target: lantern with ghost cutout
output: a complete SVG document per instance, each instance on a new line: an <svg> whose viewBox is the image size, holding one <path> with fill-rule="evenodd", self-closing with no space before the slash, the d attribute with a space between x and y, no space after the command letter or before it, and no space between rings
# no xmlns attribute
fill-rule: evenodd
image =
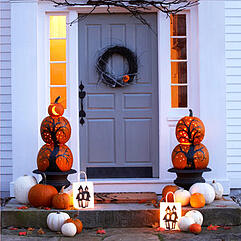
<svg viewBox="0 0 241 241"><path fill-rule="evenodd" d="M93 182L87 181L87 177L85 172L81 171L80 173L83 173L85 176L85 181L81 182L74 182L73 185L73 202L74 208L79 209L94 208L94 186Z"/></svg>
<svg viewBox="0 0 241 241"><path fill-rule="evenodd" d="M181 203L179 202L175 202L175 197L173 192L168 192L165 200L167 200L167 196L170 194L172 194L174 199L174 202L160 202L160 227L165 229L166 230L179 230L178 223L179 218L180 220L181 214Z"/></svg>

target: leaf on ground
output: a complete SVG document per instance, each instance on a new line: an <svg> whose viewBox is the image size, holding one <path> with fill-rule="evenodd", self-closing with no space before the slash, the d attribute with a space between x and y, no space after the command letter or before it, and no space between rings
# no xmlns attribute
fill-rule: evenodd
<svg viewBox="0 0 241 241"><path fill-rule="evenodd" d="M39 235L45 234L45 233L41 227L37 232L39 234L41 234Z"/></svg>
<svg viewBox="0 0 241 241"><path fill-rule="evenodd" d="M209 230L214 231L218 230L219 227L220 229L220 226L216 225L210 225L206 228Z"/></svg>
<svg viewBox="0 0 241 241"><path fill-rule="evenodd" d="M165 228L159 227L157 227L154 231L158 232L162 232L165 231Z"/></svg>
<svg viewBox="0 0 241 241"><path fill-rule="evenodd" d="M232 229L231 228L230 226L223 226L223 229L228 230Z"/></svg>
<svg viewBox="0 0 241 241"><path fill-rule="evenodd" d="M154 222L156 223L152 224L152 228L158 228L159 226L158 222Z"/></svg>
<svg viewBox="0 0 241 241"><path fill-rule="evenodd" d="M20 206L22 207L17 207L17 209L28 209L30 207L26 206Z"/></svg>
<svg viewBox="0 0 241 241"><path fill-rule="evenodd" d="M27 232L19 232L18 235L21 236L26 236L27 234Z"/></svg>
<svg viewBox="0 0 241 241"><path fill-rule="evenodd" d="M52 209L48 207L44 207L44 210L50 210Z"/></svg>
<svg viewBox="0 0 241 241"><path fill-rule="evenodd" d="M106 231L103 229L99 229L95 232L98 234L106 234Z"/></svg>
<svg viewBox="0 0 241 241"><path fill-rule="evenodd" d="M12 230L18 230L18 228L14 227L10 227L7 229Z"/></svg>
<svg viewBox="0 0 241 241"><path fill-rule="evenodd" d="M30 227L27 228L28 231L31 231L36 230L34 228Z"/></svg>

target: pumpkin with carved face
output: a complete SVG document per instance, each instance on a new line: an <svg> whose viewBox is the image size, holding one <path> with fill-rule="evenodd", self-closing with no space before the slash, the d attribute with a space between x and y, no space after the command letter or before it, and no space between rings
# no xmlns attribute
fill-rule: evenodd
<svg viewBox="0 0 241 241"><path fill-rule="evenodd" d="M58 96L55 101L55 102L50 104L48 108L48 112L50 116L54 117L58 117L63 115L64 111L64 108L62 104L60 103L58 103L58 102L60 98L60 96Z"/></svg>

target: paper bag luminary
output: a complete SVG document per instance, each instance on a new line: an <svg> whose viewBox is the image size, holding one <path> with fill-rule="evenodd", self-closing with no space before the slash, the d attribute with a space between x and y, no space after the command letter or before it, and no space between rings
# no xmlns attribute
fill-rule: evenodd
<svg viewBox="0 0 241 241"><path fill-rule="evenodd" d="M178 225L178 221L181 217L181 203L177 202L175 202L175 197L173 193L172 192L168 192L166 196L166 202L160 202L160 227L165 229L166 230L179 230ZM172 194L174 198L174 202L168 202L167 200L167 196L170 194Z"/></svg>
<svg viewBox="0 0 241 241"><path fill-rule="evenodd" d="M85 181L81 182L74 182L73 185L73 202L74 208L78 209L93 208L94 208L94 187L93 182L87 181L87 176L85 172L81 171L80 173L83 173L85 176Z"/></svg>

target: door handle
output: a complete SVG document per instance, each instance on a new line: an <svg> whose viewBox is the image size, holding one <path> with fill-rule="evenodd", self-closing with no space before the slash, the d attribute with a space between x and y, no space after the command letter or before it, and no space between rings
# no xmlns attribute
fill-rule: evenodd
<svg viewBox="0 0 241 241"><path fill-rule="evenodd" d="M80 118L80 123L82 126L85 122L84 118L86 117L86 112L84 110L84 104L83 104L85 96L86 96L86 92L82 90L84 89L84 87L83 82L82 84L82 80L79 86L79 90L80 106L79 116Z"/></svg>

